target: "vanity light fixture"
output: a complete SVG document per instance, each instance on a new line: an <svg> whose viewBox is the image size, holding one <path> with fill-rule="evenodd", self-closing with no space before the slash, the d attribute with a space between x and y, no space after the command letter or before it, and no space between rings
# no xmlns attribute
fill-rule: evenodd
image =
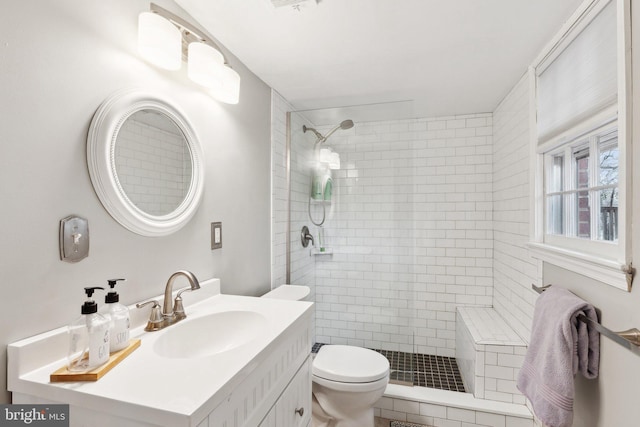
<svg viewBox="0 0 640 427"><path fill-rule="evenodd" d="M139 15L138 42L140 54L147 60L155 65L164 69L173 70L181 69L182 61L187 61L188 76L191 80L200 85L207 88L212 96L219 101L230 104L235 104L239 103L240 77L228 64L220 49L214 42L204 35L204 31L154 3L150 3L150 12L144 12Z"/></svg>
<svg viewBox="0 0 640 427"><path fill-rule="evenodd" d="M173 24L156 13L148 12L144 12L139 15L138 24L138 49L143 58L155 65L161 68L169 70L176 70L180 69L182 60L182 36L180 30Z"/></svg>

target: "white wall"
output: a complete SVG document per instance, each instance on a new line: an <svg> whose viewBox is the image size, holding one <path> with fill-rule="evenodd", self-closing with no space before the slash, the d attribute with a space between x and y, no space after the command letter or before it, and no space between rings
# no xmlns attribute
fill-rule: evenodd
<svg viewBox="0 0 640 427"><path fill-rule="evenodd" d="M494 112L494 203L495 245L494 273L495 283L494 306L525 339L529 338L533 309L537 295L530 287L530 283L539 283L537 279L542 272L542 283L559 285L569 289L601 310L601 322L611 330L618 331L640 326L640 280L637 273L632 291L627 293L604 284L546 263L539 268L526 251L524 244L528 239L528 210L530 205L528 183L529 166L525 160L528 148L528 117L526 113L529 100L527 80L525 76ZM638 425L637 417L633 410L637 405L637 397L640 392L640 357L605 337L601 337L600 373L598 379L588 380L577 374L575 382L574 427L630 427ZM640 181L640 148L640 110L637 106L640 99L640 74L637 70L640 59L640 50L633 48L633 80L635 110L633 114L633 188L639 188ZM636 269L640 245L640 198L635 190L634 195L632 221L634 225L631 234ZM640 26L640 9L633 8L632 26ZM640 33L633 32L633 44L640 45Z"/></svg>
<svg viewBox="0 0 640 427"><path fill-rule="evenodd" d="M605 337L601 337L601 349L599 378L592 380L587 380L578 375L576 379L576 391L574 421L574 426L587 427L630 427L638 425L637 409L640 390L640 357ZM544 264L544 283L560 284L566 287L601 310L601 323L612 330L617 331L640 327L640 278L636 271L632 292L627 293L587 278L550 265ZM633 212L632 217L633 227L630 233L632 240L634 267L638 270L640 255L640 195L637 190L640 186L640 107L640 49L632 49L633 59L633 99L635 106L633 113L633 179ZM632 8L632 28L640 28L640 8ZM632 31L632 42L634 46L640 46L640 32Z"/></svg>
<svg viewBox="0 0 640 427"><path fill-rule="evenodd" d="M220 277L224 293L258 295L270 289L270 181L270 89L232 56L227 57L242 78L240 104L233 106L218 103L186 79L186 71L165 72L143 62L136 53L137 13L148 9L149 1L135 0L58 0L54 2L6 0L0 18L0 163L2 206L0 229L0 279L3 307L0 311L0 341L1 345L66 324L79 314L84 285L105 285L108 278L124 277L129 280L120 286L121 301L127 305L161 293L170 274L177 269L190 269L200 279ZM203 203L191 222L175 234L160 238L141 237L126 230L109 216L92 189L86 163L86 138L91 117L105 97L124 87L146 87L173 98L187 115L201 140L205 157L206 179ZM71 213L88 218L91 235L90 257L74 265L59 260L58 221ZM223 249L210 251L210 223L214 221L223 221ZM191 19L170 0L157 2L187 19ZM5 370L1 370L0 383L5 384ZM6 355L2 352L0 364L6 366ZM8 393L2 393L2 401L8 401Z"/></svg>

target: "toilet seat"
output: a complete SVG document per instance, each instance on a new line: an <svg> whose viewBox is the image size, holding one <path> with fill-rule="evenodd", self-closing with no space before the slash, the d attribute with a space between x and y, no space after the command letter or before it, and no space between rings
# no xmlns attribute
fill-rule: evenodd
<svg viewBox="0 0 640 427"><path fill-rule="evenodd" d="M332 390L356 393L362 393L374 391L380 389L385 389L388 383L388 375L382 378L372 382L358 383L351 383L328 380L313 374L312 380L313 384L322 386Z"/></svg>
<svg viewBox="0 0 640 427"><path fill-rule="evenodd" d="M346 385L354 385L364 383L374 383L384 379L385 383L389 374L389 362L384 356L372 350L353 346L339 345L324 345L319 350L313 362L313 370L314 382L317 379L324 379L323 383L330 382L344 383Z"/></svg>

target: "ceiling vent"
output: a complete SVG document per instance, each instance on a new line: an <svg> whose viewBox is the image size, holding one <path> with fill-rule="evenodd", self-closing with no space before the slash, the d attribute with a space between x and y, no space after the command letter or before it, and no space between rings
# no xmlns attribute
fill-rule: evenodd
<svg viewBox="0 0 640 427"><path fill-rule="evenodd" d="M276 9L292 11L301 12L307 9L315 7L317 4L317 0L268 0Z"/></svg>

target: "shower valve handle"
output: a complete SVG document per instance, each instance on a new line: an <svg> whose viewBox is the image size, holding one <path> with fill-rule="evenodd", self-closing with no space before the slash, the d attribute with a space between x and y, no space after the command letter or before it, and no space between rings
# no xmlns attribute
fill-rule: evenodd
<svg viewBox="0 0 640 427"><path fill-rule="evenodd" d="M314 239L312 235L311 235L307 226L303 226L301 232L301 243L304 248L308 247L309 241L311 241L311 245L315 246Z"/></svg>

